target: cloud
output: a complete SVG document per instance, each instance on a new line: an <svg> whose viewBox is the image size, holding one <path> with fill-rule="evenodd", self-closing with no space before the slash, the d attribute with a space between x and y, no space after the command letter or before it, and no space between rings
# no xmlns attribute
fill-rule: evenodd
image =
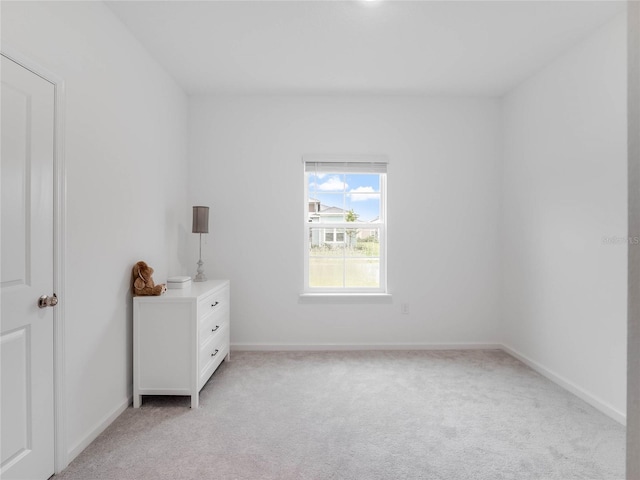
<svg viewBox="0 0 640 480"><path fill-rule="evenodd" d="M361 186L351 190L349 193L350 198L353 202L370 200L371 199L379 199L379 193L375 193L374 187L365 186Z"/></svg>
<svg viewBox="0 0 640 480"><path fill-rule="evenodd" d="M325 182L317 184L317 190L322 191L342 191L348 189L348 184L342 181L342 179L338 176L331 176Z"/></svg>

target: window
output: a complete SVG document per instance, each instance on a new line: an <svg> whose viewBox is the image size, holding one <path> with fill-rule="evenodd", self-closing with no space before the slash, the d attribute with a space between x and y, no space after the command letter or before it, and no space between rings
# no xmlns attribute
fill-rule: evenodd
<svg viewBox="0 0 640 480"><path fill-rule="evenodd" d="M305 252L304 293L386 293L386 184L387 162L385 157L352 157L335 160L304 157L305 213L304 224Z"/></svg>
<svg viewBox="0 0 640 480"><path fill-rule="evenodd" d="M325 233L325 243L343 243L344 241L345 232L343 230L335 228L324 228L323 230Z"/></svg>

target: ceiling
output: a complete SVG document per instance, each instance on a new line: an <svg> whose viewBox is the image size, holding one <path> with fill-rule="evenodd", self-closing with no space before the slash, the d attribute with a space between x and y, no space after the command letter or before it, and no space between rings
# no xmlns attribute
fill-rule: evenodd
<svg viewBox="0 0 640 480"><path fill-rule="evenodd" d="M166 1L111 1L105 2L145 47L188 93L337 94L408 94L501 96L626 8L623 1L415 1L196 1L170 0Z"/></svg>

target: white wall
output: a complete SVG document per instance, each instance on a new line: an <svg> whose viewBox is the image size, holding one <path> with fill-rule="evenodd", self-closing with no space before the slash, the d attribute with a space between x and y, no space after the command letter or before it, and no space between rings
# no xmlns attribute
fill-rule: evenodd
<svg viewBox="0 0 640 480"><path fill-rule="evenodd" d="M506 96L503 105L504 144L504 188L502 230L502 247L504 267L502 328L506 345L619 419L624 418L625 406L627 223L626 145L626 52L625 16L621 15ZM604 244L603 239L618 237L614 244Z"/></svg>
<svg viewBox="0 0 640 480"><path fill-rule="evenodd" d="M189 125L189 184L192 203L211 206L211 233L202 249L207 275L232 279L232 343L237 346L270 345L495 343L497 339L499 264L498 258L499 152L499 101L492 99L433 99L414 97L195 96L190 98ZM302 154L341 154L346 153L387 154L390 160L388 182L388 280L393 304L299 304L303 271L303 191ZM197 236L190 239L191 274L197 259ZM410 303L410 315L400 314L400 303Z"/></svg>
<svg viewBox="0 0 640 480"><path fill-rule="evenodd" d="M640 245L633 245L629 247L628 322L628 348L627 433L627 447L626 478L630 480L640 478L640 458L637 454L640 449L640 294ZM628 157L629 219L629 237L640 237L640 2L630 2L628 6L628 117L629 153Z"/></svg>
<svg viewBox="0 0 640 480"><path fill-rule="evenodd" d="M66 143L68 230L66 296L60 300L66 304L66 356L67 446L72 456L82 449L104 422L126 405L132 392L130 269L137 260L144 259L156 269L156 282L183 270L177 251L185 251L188 208L186 201L186 147L187 99L181 90L150 57L106 7L99 2L6 2L2 1L2 48L8 46L64 79L66 90Z"/></svg>

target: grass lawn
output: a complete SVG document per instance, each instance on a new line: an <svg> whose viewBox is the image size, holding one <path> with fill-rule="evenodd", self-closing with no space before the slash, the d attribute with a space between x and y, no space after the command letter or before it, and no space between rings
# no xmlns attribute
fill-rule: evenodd
<svg viewBox="0 0 640 480"><path fill-rule="evenodd" d="M380 263L379 258L356 258L329 256L309 256L309 287L379 287L379 277Z"/></svg>

